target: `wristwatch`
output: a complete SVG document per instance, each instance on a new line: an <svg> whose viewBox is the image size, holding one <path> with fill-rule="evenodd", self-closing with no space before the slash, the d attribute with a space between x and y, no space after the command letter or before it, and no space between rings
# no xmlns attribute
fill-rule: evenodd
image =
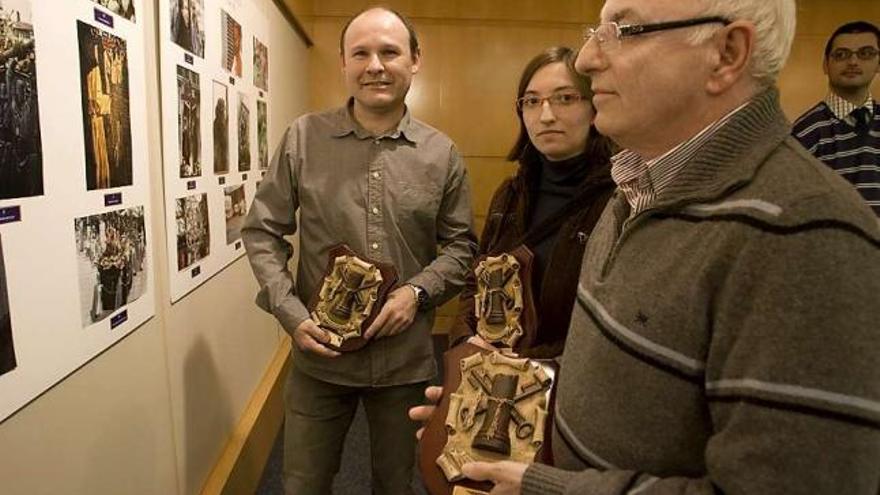
<svg viewBox="0 0 880 495"><path fill-rule="evenodd" d="M418 310L424 310L427 305L428 301L428 295L427 291L423 288L417 285L411 284L406 284L414 291L415 298L417 305Z"/></svg>

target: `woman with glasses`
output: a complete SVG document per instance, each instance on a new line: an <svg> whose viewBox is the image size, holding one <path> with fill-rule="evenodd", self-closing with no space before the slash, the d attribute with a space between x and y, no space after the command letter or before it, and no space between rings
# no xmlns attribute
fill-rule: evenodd
<svg viewBox="0 0 880 495"><path fill-rule="evenodd" d="M611 142L591 125L594 117L589 78L576 73L574 68L575 52L568 47L553 47L536 56L527 64L520 78L516 102L516 112L520 122L519 137L508 155L508 160L520 163L517 173L503 182L494 193L480 243L481 258L511 251L523 245L533 254L531 285L537 318L535 339L525 347L514 345L514 349L524 357L547 358L560 354L566 336L585 244L614 188L610 175ZM450 344L455 345L469 338L479 345L487 345L475 334L477 326L475 310L476 276L472 270L460 299L459 316L450 333Z"/></svg>

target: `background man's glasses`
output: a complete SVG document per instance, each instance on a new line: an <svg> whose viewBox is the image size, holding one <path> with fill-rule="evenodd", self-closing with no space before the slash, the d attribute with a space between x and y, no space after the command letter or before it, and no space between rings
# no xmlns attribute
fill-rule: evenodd
<svg viewBox="0 0 880 495"><path fill-rule="evenodd" d="M530 111L542 108L545 101L549 102L552 108L560 108L569 107L581 101L589 99L580 93L572 92L563 92L561 93L555 93L546 97L540 97L536 95L526 95L516 100L516 105L519 110L524 111Z"/></svg>
<svg viewBox="0 0 880 495"><path fill-rule="evenodd" d="M876 57L880 52L879 50L869 46L865 46L855 51L845 48L840 48L836 49L830 53L830 58L839 62L850 60L854 54L856 55L859 60L868 61Z"/></svg>
<svg viewBox="0 0 880 495"><path fill-rule="evenodd" d="M584 32L584 41L588 42L595 39L603 50L618 48L621 39L655 32L682 28L706 24L717 23L728 25L733 21L717 16L710 16L674 21L645 24L629 24L621 25L616 22L603 23L596 26L588 26Z"/></svg>

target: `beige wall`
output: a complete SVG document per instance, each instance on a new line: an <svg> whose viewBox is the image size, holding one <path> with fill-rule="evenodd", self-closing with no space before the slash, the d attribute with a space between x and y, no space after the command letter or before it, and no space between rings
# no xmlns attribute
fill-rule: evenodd
<svg viewBox="0 0 880 495"><path fill-rule="evenodd" d="M476 225L481 230L492 193L499 183L516 169L503 159L517 135L518 125L512 104L520 72L530 58L545 48L557 44L579 47L583 25L597 21L602 2L594 0L485 0L481 1L419 0L391 0L382 3L410 17L418 31L423 50L423 64L407 101L416 116L450 135L457 143L466 160L472 183ZM822 52L826 38L838 25L853 19L880 19L880 0L801 0L799 4L798 33L791 60L780 81L784 110L793 119L825 94L826 85L821 69ZM359 10L377 3L367 0L323 0L312 5L308 26L315 45L311 51L311 109L319 109L340 104L345 98L338 55L339 31L348 17ZM435 331L444 332L451 323L457 307L454 300L440 311Z"/></svg>
<svg viewBox="0 0 880 495"><path fill-rule="evenodd" d="M4 495L81 494L169 495L198 493L214 465L280 343L281 331L272 318L259 311L252 302L257 287L245 258L240 259L173 306L169 304L169 288L165 275L168 265L164 224L161 166L151 167L153 214L152 256L155 261L157 315L150 321L0 425L0 490ZM272 0L254 0L270 19L270 146L275 146L287 122L306 110L308 61L305 46L285 21ZM156 2L145 1L137 19L147 28L147 84L149 108L148 134L150 163L161 162L160 105L157 70Z"/></svg>

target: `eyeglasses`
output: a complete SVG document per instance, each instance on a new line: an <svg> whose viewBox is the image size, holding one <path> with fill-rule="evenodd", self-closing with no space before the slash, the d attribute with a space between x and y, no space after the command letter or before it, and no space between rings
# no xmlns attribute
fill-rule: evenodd
<svg viewBox="0 0 880 495"><path fill-rule="evenodd" d="M595 39L603 50L618 48L621 39L656 32L714 23L720 23L726 26L733 22L725 18L717 16L710 16L674 21L645 24L629 24L621 25L616 22L603 23L596 26L585 27L584 36L585 43Z"/></svg>
<svg viewBox="0 0 880 495"><path fill-rule="evenodd" d="M540 97L536 95L527 95L517 99L516 104L517 108L522 111L530 111L542 108L545 101L549 102L552 108L563 108L572 106L581 101L587 100L587 97L577 92L558 92L546 97Z"/></svg>
<svg viewBox="0 0 880 495"><path fill-rule="evenodd" d="M870 46L866 46L854 51L846 48L837 48L829 54L830 58L838 62L847 61L851 59L853 55L856 55L859 60L868 61L876 57L880 51Z"/></svg>

